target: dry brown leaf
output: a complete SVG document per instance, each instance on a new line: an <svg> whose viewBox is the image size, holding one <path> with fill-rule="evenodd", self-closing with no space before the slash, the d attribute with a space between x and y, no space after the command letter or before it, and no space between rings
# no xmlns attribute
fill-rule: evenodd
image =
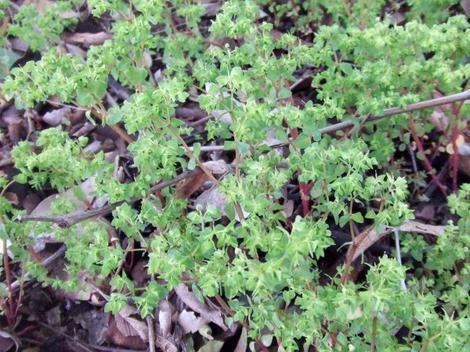
<svg viewBox="0 0 470 352"><path fill-rule="evenodd" d="M46 113L42 116L42 120L49 125L54 127L59 125L63 123L69 116L71 113L71 109L67 107L62 108L50 111Z"/></svg>
<svg viewBox="0 0 470 352"><path fill-rule="evenodd" d="M208 342L197 351L200 352L219 352L222 348L224 344L224 341L214 340L212 340Z"/></svg>
<svg viewBox="0 0 470 352"><path fill-rule="evenodd" d="M134 307L127 305L115 317L116 322L116 326L123 336L128 337L133 336L137 336L144 341L148 341L148 329L147 324L143 321L132 317L132 315L138 315L138 311Z"/></svg>
<svg viewBox="0 0 470 352"><path fill-rule="evenodd" d="M19 350L20 343L18 340L18 338L4 330L0 330L0 352L4 352L11 351L12 346L15 346L15 352Z"/></svg>
<svg viewBox="0 0 470 352"><path fill-rule="evenodd" d="M30 214L32 216L51 216L51 207L53 202L59 199L68 199L75 207L76 211L79 211L88 209L91 202L93 202L94 207L100 207L105 204L106 199L102 199L94 200L94 192L96 187L95 183L95 179L92 177L79 185L61 193L52 195L41 201ZM35 243L33 248L35 252L39 252L44 249L46 243L55 243L56 241L53 233L48 233L36 234L32 233L30 237L34 239ZM78 223L77 227L78 231L82 227Z"/></svg>
<svg viewBox="0 0 470 352"><path fill-rule="evenodd" d="M203 165L212 173L216 175L221 175L226 173L230 171L231 169L230 165L227 164L224 160L220 159L219 160L211 161L204 162Z"/></svg>
<svg viewBox="0 0 470 352"><path fill-rule="evenodd" d="M239 340L235 348L234 352L243 352L247 351L247 331L245 327L243 327L242 330Z"/></svg>
<svg viewBox="0 0 470 352"><path fill-rule="evenodd" d="M464 11L467 16L470 17L470 0L461 0L460 3L460 4Z"/></svg>
<svg viewBox="0 0 470 352"><path fill-rule="evenodd" d="M461 156L459 159L459 170L464 173L468 176L470 176L470 155L468 156Z"/></svg>
<svg viewBox="0 0 470 352"><path fill-rule="evenodd" d="M82 32L83 33L65 33L61 36L66 43L79 44L87 46L94 45L99 45L103 44L107 40L112 39L112 34L106 32L90 33L86 33Z"/></svg>
<svg viewBox="0 0 470 352"><path fill-rule="evenodd" d="M459 134L455 141L455 145L456 145L458 151L460 152L460 147L465 144L465 140L463 135L461 134ZM450 142L446 147L446 152L451 155L454 154L454 149L453 142Z"/></svg>
<svg viewBox="0 0 470 352"><path fill-rule="evenodd" d="M178 318L178 322L181 327L182 327L183 331L185 334L198 332L197 331L202 328L201 327L209 322L209 321L201 316L197 318L194 312L183 309L179 315Z"/></svg>
<svg viewBox="0 0 470 352"><path fill-rule="evenodd" d="M220 121L228 125L231 125L233 121L230 112L229 112L225 110L215 110L211 112L211 114L215 119Z"/></svg>
<svg viewBox="0 0 470 352"><path fill-rule="evenodd" d="M445 113L446 109L448 111L452 108L451 104L446 104L448 105L444 105L436 107L433 113L430 117L430 121L440 133L447 129L449 123L448 118ZM433 93L433 98L440 98L444 96L439 92L439 91L435 90Z"/></svg>
<svg viewBox="0 0 470 352"><path fill-rule="evenodd" d="M218 187L213 187L203 192L196 198L195 203L197 205L201 205L203 210L207 209L208 206L211 205L218 209L225 214L225 209L227 201L226 200L226 196L220 191Z"/></svg>
<svg viewBox="0 0 470 352"><path fill-rule="evenodd" d="M353 240L352 244L349 248L347 255L347 260L350 264L375 243L386 235L391 233L393 231L393 227L387 227L384 232L377 234L377 233L372 225L369 229L363 232ZM443 234L445 226L441 226L429 225L410 220L399 227L400 231L434 235L435 236L439 236Z"/></svg>
<svg viewBox="0 0 470 352"><path fill-rule="evenodd" d="M203 183L209 179L207 175L200 168L196 168L191 174L191 175L187 177L182 181L177 184L176 187L175 197L179 199L187 199L202 186Z"/></svg>
<svg viewBox="0 0 470 352"><path fill-rule="evenodd" d="M209 17L213 17L218 13L220 9L221 3L219 0L202 0L201 3L202 6L204 6L206 10L204 16Z"/></svg>
<svg viewBox="0 0 470 352"><path fill-rule="evenodd" d="M147 350L147 343L138 336L126 336L122 334L117 325L116 319L112 316L110 321L109 328L107 334L107 341L113 344L121 347L128 348L136 350Z"/></svg>
<svg viewBox="0 0 470 352"><path fill-rule="evenodd" d="M228 329L224 322L222 315L220 311L212 310L206 305L200 302L194 294L188 288L185 284L181 284L174 289L178 297L191 309L199 314L204 318L212 322L220 327L225 331Z"/></svg>
<svg viewBox="0 0 470 352"><path fill-rule="evenodd" d="M404 232L409 232L439 236L443 235L443 234L445 230L445 226L441 226L431 225L425 224L410 220L402 225L401 225L399 229Z"/></svg>
<svg viewBox="0 0 470 352"><path fill-rule="evenodd" d="M172 323L172 318L174 311L174 309L171 303L167 300L162 300L159 305L158 322L159 335L166 337L170 335L171 331Z"/></svg>
<svg viewBox="0 0 470 352"><path fill-rule="evenodd" d="M162 336L157 336L156 339L156 345L161 351L166 352L176 352L179 350L178 349L174 343L167 338Z"/></svg>

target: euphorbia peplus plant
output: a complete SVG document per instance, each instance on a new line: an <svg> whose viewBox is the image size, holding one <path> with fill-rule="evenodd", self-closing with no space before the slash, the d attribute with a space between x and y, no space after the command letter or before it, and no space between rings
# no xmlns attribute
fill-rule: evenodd
<svg viewBox="0 0 470 352"><path fill-rule="evenodd" d="M470 46L469 26L465 16L450 16L446 8L458 1L432 2L441 11L432 16L422 9L423 1L411 1L410 22L395 27L383 12L398 9L397 2L374 1L365 13L360 0L349 8L346 1L290 1L283 5L274 2L264 10L273 12L273 24L259 13L266 1L225 1L207 29L203 6L195 2L139 0L133 2L88 0L93 17L112 16L112 39L89 49L85 60L57 49L56 42L64 28L76 24L75 20L60 18L59 9L71 9L80 2L60 1L41 15L32 5L21 7L9 31L42 52L41 59L13 69L1 89L20 108L30 108L51 98L88 110L88 118L100 117L106 125L118 125L137 138L127 147L138 173L126 184L114 178L114 166L99 154L85 154L86 139L74 140L58 127L39 132L36 142L23 141L11 152L19 173L14 180L37 188L46 187L61 191L94 175L97 195L117 204L110 224L93 219L66 229L53 229L66 246L68 281L47 277L47 271L30 260L26 248L34 239L25 235L55 226L13 222L19 212L2 197L2 237L13 241L11 250L39 280L57 287L76 290L81 284L78 273L85 271L98 283L109 283L107 310L117 314L129 302L136 304L143 316L150 315L161 299L184 279L193 290L209 297L224 296L234 314L225 321L246 321L252 338L267 332L275 336L278 344L290 352L312 344L319 350L464 350L469 317L463 294L468 288L468 265L462 263L468 255L468 213L459 210L468 203L468 187L464 185L459 195L450 197L450 208L461 217L458 231L452 224L434 247L406 235L403 244L413 255L424 259L426 271L411 262L401 267L394 258L382 257L369 271L363 283L340 283L340 272L325 285L320 268L327 249L334 244L331 228L343 228L354 237L356 226L374 225L378 232L386 226L397 226L414 216L408 205L407 180L399 170L388 163L401 144L409 144L408 116L402 115L359 128L344 136L321 135L317 131L332 121L380 113L386 108L428 99L435 88L446 94L460 92L462 79L469 76L470 66L466 62ZM191 155L182 140L193 131L176 118L174 109L196 93L200 107L209 113L222 111L229 119L210 119L207 125L208 140L236 151L232 172L220 179L218 188L226 197L226 208L194 209L183 216L187 201L176 198L172 188L161 189L161 198L151 194L151 186L199 164L201 139L195 144ZM148 258L147 269L152 278L144 288L137 288L122 268L126 251L122 241L108 243L107 229L111 225L130 246L137 242ZM294 179L310 184L308 215L292 217L286 211L285 184ZM290 88L296 70L309 66L319 70L312 78L317 100L294 104ZM274 40L273 31L281 18L294 14L316 31L313 43L301 41L302 25ZM110 76L132 92L128 100L118 105L105 107L102 102ZM274 133L276 141L289 144L282 154L265 145ZM414 114L420 133L432 129L420 113ZM161 80L151 76L155 60L164 68ZM321 25L319 14L332 14L332 26ZM174 14L186 24L183 28L172 21ZM403 338L394 336L400 328L409 331ZM406 278L409 290L403 291L399 281ZM129 199L142 199L137 208Z"/></svg>

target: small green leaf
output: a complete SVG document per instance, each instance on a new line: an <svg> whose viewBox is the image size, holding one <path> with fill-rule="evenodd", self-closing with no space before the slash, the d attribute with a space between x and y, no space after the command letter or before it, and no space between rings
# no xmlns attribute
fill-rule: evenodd
<svg viewBox="0 0 470 352"><path fill-rule="evenodd" d="M201 151L201 144L197 142L193 144L193 157L196 159L198 159L200 155Z"/></svg>
<svg viewBox="0 0 470 352"><path fill-rule="evenodd" d="M294 144L297 148L304 149L308 147L311 143L310 138L309 136L303 133L302 133L295 139Z"/></svg>
<svg viewBox="0 0 470 352"><path fill-rule="evenodd" d="M351 218L352 220L357 223L361 223L361 225L364 221L364 218L362 214L363 213L357 212L353 214L352 213Z"/></svg>
<svg viewBox="0 0 470 352"><path fill-rule="evenodd" d="M195 158L190 158L190 160L189 160L187 168L190 170L194 170L196 166L196 162Z"/></svg>
<svg viewBox="0 0 470 352"><path fill-rule="evenodd" d="M321 196L322 192L322 182L318 181L316 182L315 182L310 192L310 195L312 199L315 199Z"/></svg>
<svg viewBox="0 0 470 352"><path fill-rule="evenodd" d="M292 96L290 89L283 87L279 90L278 97L280 99L286 99Z"/></svg>

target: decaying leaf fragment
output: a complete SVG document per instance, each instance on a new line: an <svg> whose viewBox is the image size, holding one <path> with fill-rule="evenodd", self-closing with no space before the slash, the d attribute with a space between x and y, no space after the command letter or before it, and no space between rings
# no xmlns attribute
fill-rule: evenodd
<svg viewBox="0 0 470 352"><path fill-rule="evenodd" d="M177 295L186 305L205 319L212 322L220 327L225 331L228 329L223 320L221 312L211 309L206 305L200 302L197 298L193 292L189 291L188 287L184 284L181 284L174 289Z"/></svg>

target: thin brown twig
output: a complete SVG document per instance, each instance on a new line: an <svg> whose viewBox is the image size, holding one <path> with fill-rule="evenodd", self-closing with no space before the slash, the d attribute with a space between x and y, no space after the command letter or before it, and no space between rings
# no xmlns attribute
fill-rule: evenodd
<svg viewBox="0 0 470 352"><path fill-rule="evenodd" d="M98 209L74 213L68 215L52 217L42 216L21 216L17 221L35 221L52 222L57 224L62 227L69 227L80 222L94 217L106 215L111 212L114 208L123 202L108 205ZM368 122L376 121L383 118L394 115L447 104L454 102L470 99L470 90L460 93L412 104L404 108L393 108L385 110L382 115L371 117L366 116ZM320 134L328 133L354 126L352 119L319 129ZM168 186L172 185L189 176L192 172L188 172L180 175L171 180L160 183L151 188L152 193ZM201 151L218 150L225 150L224 146L207 146L201 148ZM270 146L275 149L286 145L289 143L282 143ZM192 153L192 148L187 146L184 142L186 151ZM210 171L204 170L204 166L199 161L198 166L202 165L202 170L211 175ZM128 202L132 203L140 199L134 199Z"/></svg>
<svg viewBox="0 0 470 352"><path fill-rule="evenodd" d="M128 144L134 143L134 139L127 134L127 132L117 125L110 125L110 128L120 137ZM91 109L92 114L102 121L106 123L106 117L104 113L95 108Z"/></svg>
<svg viewBox="0 0 470 352"><path fill-rule="evenodd" d="M156 340L155 339L155 333L153 325L153 321L151 317L147 315L146 319L148 330L149 350L149 352L156 352L155 345Z"/></svg>
<svg viewBox="0 0 470 352"><path fill-rule="evenodd" d="M45 267L49 266L65 253L66 249L66 245L62 245L58 250L48 257L41 262L41 265ZM15 291L21 288L22 283L30 278L30 273L25 273L27 274L24 274L22 279L17 281L13 282L11 286L13 291Z"/></svg>
<svg viewBox="0 0 470 352"><path fill-rule="evenodd" d="M96 209L82 211L60 216L44 216L26 215L17 217L17 221L22 222L30 221L49 222L57 224L59 227L66 228L70 227L76 224L89 219L106 215L110 213L118 206L124 203L124 201L110 204L100 208ZM193 172L183 172L183 173L170 180L161 182L150 189L150 193L152 193L175 184L184 179L190 176ZM130 203L134 203L142 198L134 198L127 202Z"/></svg>
<svg viewBox="0 0 470 352"><path fill-rule="evenodd" d="M84 350L88 352L93 352L87 345L87 344L81 342L75 338L69 335L62 332L58 329L50 326L46 324L39 321L35 322L41 326L60 336L61 336L75 344Z"/></svg>
<svg viewBox="0 0 470 352"><path fill-rule="evenodd" d="M428 100L408 105L409 106L403 108L395 107L384 110L383 114L375 116L366 115L353 120L351 119L324 127L317 130L321 134L327 134L353 127L357 124L357 120L359 120L359 126L366 122L367 123L375 122L388 117L405 113L409 113L425 109L457 102L461 102L470 99L470 90L466 90L466 91L459 93ZM201 146L201 152L205 152L229 150L233 149L233 148L222 146ZM287 142L270 145L273 149L289 145L292 141Z"/></svg>

